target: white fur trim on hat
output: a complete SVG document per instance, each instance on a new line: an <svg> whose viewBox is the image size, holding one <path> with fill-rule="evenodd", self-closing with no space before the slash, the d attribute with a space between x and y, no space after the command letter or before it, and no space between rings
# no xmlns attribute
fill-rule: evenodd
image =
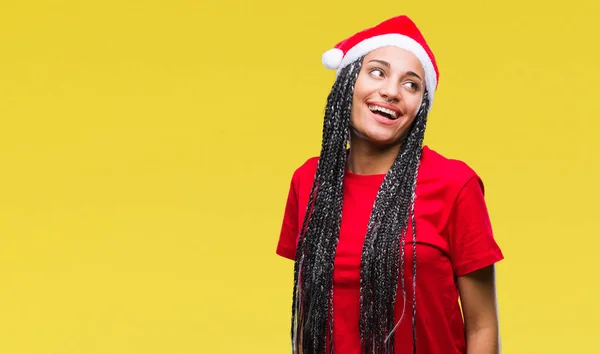
<svg viewBox="0 0 600 354"><path fill-rule="evenodd" d="M334 70L339 68L343 58L343 51L337 48L333 48L323 53L322 58L322 62L324 66L328 69Z"/></svg>

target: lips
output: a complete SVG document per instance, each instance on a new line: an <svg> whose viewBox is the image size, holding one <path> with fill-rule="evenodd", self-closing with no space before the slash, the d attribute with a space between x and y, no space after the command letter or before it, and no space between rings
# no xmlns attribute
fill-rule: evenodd
<svg viewBox="0 0 600 354"><path fill-rule="evenodd" d="M368 102L367 105L369 109L374 115L393 121L400 117L403 114L398 107L386 103L380 102Z"/></svg>

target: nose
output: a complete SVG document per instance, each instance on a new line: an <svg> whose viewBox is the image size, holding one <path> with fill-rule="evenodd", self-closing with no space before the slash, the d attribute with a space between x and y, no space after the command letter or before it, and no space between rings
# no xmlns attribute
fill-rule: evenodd
<svg viewBox="0 0 600 354"><path fill-rule="evenodd" d="M400 90L397 84L392 80L386 80L382 85L380 89L380 94L386 101L391 102L398 102L400 99Z"/></svg>

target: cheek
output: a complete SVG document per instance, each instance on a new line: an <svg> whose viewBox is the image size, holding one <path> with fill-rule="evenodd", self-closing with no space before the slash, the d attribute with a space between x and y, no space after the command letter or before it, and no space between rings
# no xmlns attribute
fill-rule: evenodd
<svg viewBox="0 0 600 354"><path fill-rule="evenodd" d="M360 115L362 99L360 93L355 90L354 95L353 93L351 112L351 117L352 121L359 113Z"/></svg>
<svg viewBox="0 0 600 354"><path fill-rule="evenodd" d="M360 101L359 95L360 96L359 92L358 92L355 90L353 94L352 99L353 106L358 102Z"/></svg>
<svg viewBox="0 0 600 354"><path fill-rule="evenodd" d="M418 112L420 108L422 101L422 95L416 95L412 97L411 97L409 101L407 102L409 107L409 109L412 114L412 115L416 115Z"/></svg>
<svg viewBox="0 0 600 354"><path fill-rule="evenodd" d="M353 101L350 114L350 121L354 126L359 121L358 117L360 114L360 103L354 97Z"/></svg>
<svg viewBox="0 0 600 354"><path fill-rule="evenodd" d="M369 89L368 85L365 85L365 82L359 78L356 83L354 89L352 103L352 110L351 114L352 118L356 117L358 115L365 113L365 106L364 104L369 97L372 93L372 89Z"/></svg>
<svg viewBox="0 0 600 354"><path fill-rule="evenodd" d="M373 89L372 85L369 84L368 78L367 78L361 73L358 77L355 83L354 88L353 99L355 102L362 101L365 99L368 94L368 91Z"/></svg>

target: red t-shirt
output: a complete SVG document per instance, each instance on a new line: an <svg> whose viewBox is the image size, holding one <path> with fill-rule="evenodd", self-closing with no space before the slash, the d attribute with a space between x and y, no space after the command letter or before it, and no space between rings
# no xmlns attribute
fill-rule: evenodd
<svg viewBox="0 0 600 354"><path fill-rule="evenodd" d="M418 354L443 354L466 353L465 335L456 278L502 260L503 254L494 239L489 217L484 198L482 181L468 165L458 160L448 159L425 146L423 150L416 188L415 216L417 225L417 314L416 325ZM374 200L385 175L358 175L345 171L343 205L340 235L334 263L333 311L334 315L334 345L336 352L344 354L360 354L359 320L360 316L359 288L360 266L363 243ZM304 217L319 157L312 157L296 170L292 178L280 235L276 251L278 255L294 260L296 244ZM407 297L404 318L395 333L395 342L396 353L413 353L412 324L412 269L413 263L412 232L409 228L405 248L405 284ZM396 321L401 314L403 305L402 294L399 290L396 305Z"/></svg>

